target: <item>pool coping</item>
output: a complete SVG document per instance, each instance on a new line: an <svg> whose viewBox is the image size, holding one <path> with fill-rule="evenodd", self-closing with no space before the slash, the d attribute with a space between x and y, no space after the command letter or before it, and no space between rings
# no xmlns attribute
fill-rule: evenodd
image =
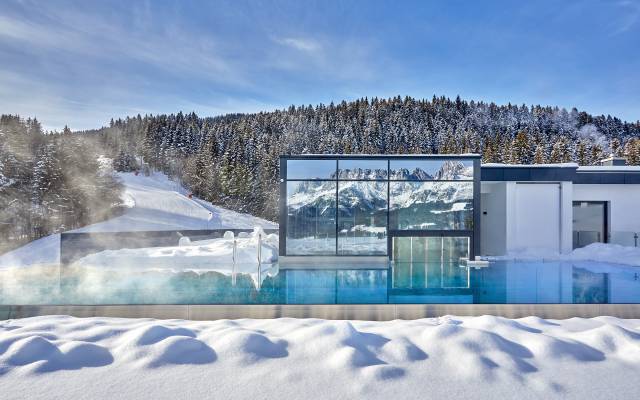
<svg viewBox="0 0 640 400"><path fill-rule="evenodd" d="M640 319L640 304L351 304L309 305L210 305L186 304L184 305L0 305L0 319L14 319L48 315L68 315L78 317L102 317L207 320L253 318L257 319L274 318L305 318L366 320L383 321L398 319L415 319L437 317L446 315L467 316L493 315L511 318L521 318L531 316L549 319L564 319L576 317L589 318L604 316L623 318Z"/></svg>

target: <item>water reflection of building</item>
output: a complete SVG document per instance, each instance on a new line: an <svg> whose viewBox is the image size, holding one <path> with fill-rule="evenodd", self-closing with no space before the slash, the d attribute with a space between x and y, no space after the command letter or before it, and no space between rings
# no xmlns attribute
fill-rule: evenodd
<svg viewBox="0 0 640 400"><path fill-rule="evenodd" d="M575 303L640 303L640 278L634 267L613 267L594 262L576 262L508 261L493 262L490 268L472 272L471 284L476 303L542 304Z"/></svg>

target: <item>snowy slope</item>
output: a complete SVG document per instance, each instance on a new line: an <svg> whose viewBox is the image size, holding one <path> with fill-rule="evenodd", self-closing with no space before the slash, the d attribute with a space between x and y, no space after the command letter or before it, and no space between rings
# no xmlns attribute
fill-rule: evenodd
<svg viewBox="0 0 640 400"><path fill-rule="evenodd" d="M474 317L446 317L408 321L373 322L308 319L190 321L178 320L47 317L0 321L0 379L2 399L193 399L432 399L636 399L640 389L640 321L603 317L591 319L547 320L531 317L514 320L490 316Z"/></svg>
<svg viewBox="0 0 640 400"><path fill-rule="evenodd" d="M108 232L198 229L239 228L249 229L259 226L265 228L277 228L277 224L247 214L237 213L195 198L189 199L186 190L160 173L155 173L148 177L131 173L119 173L118 176L124 184L123 202L129 207L121 216L72 231L73 232ZM57 264L59 260L59 245L60 235L56 234L32 242L20 248L0 256L0 268L40 264Z"/></svg>
<svg viewBox="0 0 640 400"><path fill-rule="evenodd" d="M119 173L119 177L125 186L123 198L132 207L123 215L113 219L76 230L76 232L109 232L132 231L168 230L187 229L250 228L257 226L265 228L277 228L277 224L246 214L234 212L195 198L191 199L187 197L188 191L175 182L168 179L164 174L155 173L148 177L131 173Z"/></svg>

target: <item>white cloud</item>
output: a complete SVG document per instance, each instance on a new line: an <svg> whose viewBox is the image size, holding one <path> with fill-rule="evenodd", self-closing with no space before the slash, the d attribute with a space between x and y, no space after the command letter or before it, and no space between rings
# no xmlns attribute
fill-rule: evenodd
<svg viewBox="0 0 640 400"><path fill-rule="evenodd" d="M238 30L216 26L214 17L211 24L195 23L180 14L178 4L170 17L157 10L153 2L137 3L126 8L92 6L65 7L46 2L26 7L0 8L0 88L0 112L36 116L47 129L60 129L67 123L73 130L98 127L113 118L140 113L166 113L192 110L202 115L269 110L299 101L303 103L339 93L363 93L357 86L380 78L378 66L385 64L385 71L389 71L389 63L367 40L292 31L285 34L275 34L270 26Z"/></svg>
<svg viewBox="0 0 640 400"><path fill-rule="evenodd" d="M301 51L310 52L316 52L321 50L322 46L316 41L312 39L304 38L299 38L287 37L289 38L284 38L274 39L277 43L288 46Z"/></svg>
<svg viewBox="0 0 640 400"><path fill-rule="evenodd" d="M622 11L623 15L616 23L616 27L613 29L612 36L618 35L626 32L632 29L640 20L640 2L627 0L616 3L618 9Z"/></svg>

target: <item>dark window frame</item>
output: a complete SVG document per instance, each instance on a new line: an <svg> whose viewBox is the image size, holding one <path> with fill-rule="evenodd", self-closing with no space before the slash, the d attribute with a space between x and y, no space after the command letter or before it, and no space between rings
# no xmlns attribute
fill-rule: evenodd
<svg viewBox="0 0 640 400"><path fill-rule="evenodd" d="M287 256L286 249L287 223L287 181L336 181L336 213L335 217L336 241L336 250L334 255L327 254L321 255L294 255L298 257L360 257L381 256L377 254L339 254L338 249L338 194L340 181L387 182L387 248L386 257L392 257L391 243L392 232L413 233L414 237L420 232L419 236L468 236L470 240L471 252L470 257L471 261L480 253L481 183L481 155L460 155L442 154L420 155L382 155L378 154L372 155L321 155L280 155L280 196L279 207L280 211L279 226L279 249L280 256ZM473 227L469 230L413 230L399 231L390 229L390 190L391 182L473 182L472 216L473 220ZM403 160L414 159L418 160L431 159L454 160L470 160L473 164L473 179L455 180L399 180L390 178L390 161L399 159ZM339 179L339 160L350 160L352 159L373 160L378 159L387 160L387 179ZM336 164L335 179L287 179L287 160L335 160Z"/></svg>

